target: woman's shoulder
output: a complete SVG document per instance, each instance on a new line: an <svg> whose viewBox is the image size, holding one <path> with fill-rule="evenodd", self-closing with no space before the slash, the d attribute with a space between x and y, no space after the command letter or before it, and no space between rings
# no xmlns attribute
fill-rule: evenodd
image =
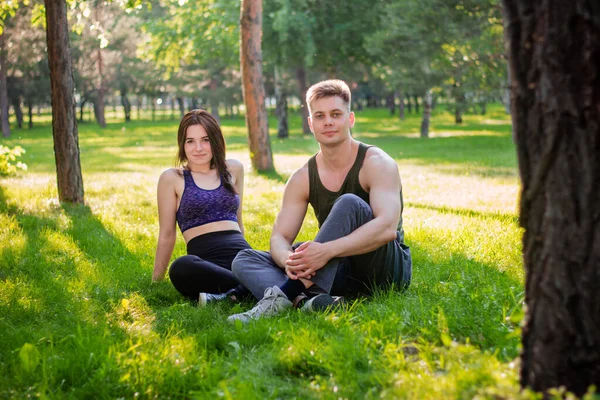
<svg viewBox="0 0 600 400"><path fill-rule="evenodd" d="M244 168L243 164L238 160L236 159L228 159L225 161L229 171L233 174L238 172L242 172L243 174Z"/></svg>
<svg viewBox="0 0 600 400"><path fill-rule="evenodd" d="M173 167L167 169L162 172L159 178L159 182L163 181L168 182L174 182L178 180L183 178L183 169L181 168L177 168Z"/></svg>

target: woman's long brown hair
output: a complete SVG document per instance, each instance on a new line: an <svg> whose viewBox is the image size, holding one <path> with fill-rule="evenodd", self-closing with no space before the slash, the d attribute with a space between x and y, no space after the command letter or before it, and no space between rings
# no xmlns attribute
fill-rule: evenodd
<svg viewBox="0 0 600 400"><path fill-rule="evenodd" d="M226 189L230 190L231 192L236 193L235 188L233 187L231 174L228 170L225 160L226 154L226 148L225 141L220 126L212 115L205 110L201 109L195 109L187 113L182 119L179 126L177 140L178 144L177 165L189 170L188 161L185 152L185 148L186 132L189 127L195 125L201 125L206 131L210 141L212 154L212 158L210 164L211 169L216 168Z"/></svg>

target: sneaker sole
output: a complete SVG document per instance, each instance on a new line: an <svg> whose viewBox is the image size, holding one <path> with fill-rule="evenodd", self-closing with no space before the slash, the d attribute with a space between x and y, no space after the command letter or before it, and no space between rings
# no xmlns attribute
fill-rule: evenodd
<svg viewBox="0 0 600 400"><path fill-rule="evenodd" d="M206 293L201 292L199 295L198 304L199 307L206 307L207 301Z"/></svg>
<svg viewBox="0 0 600 400"><path fill-rule="evenodd" d="M327 294L320 294L315 297L312 301L310 310L317 311L324 311L333 307L337 305L336 301L331 295Z"/></svg>

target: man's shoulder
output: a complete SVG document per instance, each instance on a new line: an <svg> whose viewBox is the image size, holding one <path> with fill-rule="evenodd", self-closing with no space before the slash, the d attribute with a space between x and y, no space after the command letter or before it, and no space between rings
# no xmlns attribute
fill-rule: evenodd
<svg viewBox="0 0 600 400"><path fill-rule="evenodd" d="M363 166L370 167L378 167L388 165L396 164L395 160L386 152L380 148L373 146L367 145L368 147L365 156Z"/></svg>
<svg viewBox="0 0 600 400"><path fill-rule="evenodd" d="M309 168L309 164L307 161L304 165L293 172L289 180L308 180Z"/></svg>

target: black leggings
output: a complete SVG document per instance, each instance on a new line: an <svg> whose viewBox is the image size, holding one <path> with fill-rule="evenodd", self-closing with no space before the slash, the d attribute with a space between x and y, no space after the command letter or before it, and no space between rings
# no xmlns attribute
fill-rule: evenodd
<svg viewBox="0 0 600 400"><path fill-rule="evenodd" d="M241 232L232 230L204 234L191 239L187 244L187 251L188 255L177 258L171 265L169 271L170 280L176 289L185 296L193 300L198 300L199 292L214 293L223 293L235 288L237 296L243 296L248 293L247 289L236 280L231 271L231 264L238 252L244 249L252 249L244 238Z"/></svg>

